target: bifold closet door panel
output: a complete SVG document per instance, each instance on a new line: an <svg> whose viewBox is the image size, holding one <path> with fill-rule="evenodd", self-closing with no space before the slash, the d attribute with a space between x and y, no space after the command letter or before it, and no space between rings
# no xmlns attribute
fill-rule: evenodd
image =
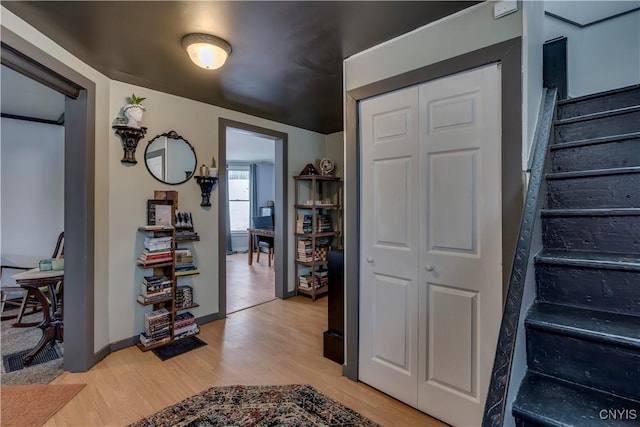
<svg viewBox="0 0 640 427"><path fill-rule="evenodd" d="M419 243L417 231L418 223L418 134L418 88L414 87L363 101L360 105L361 163L361 231L359 379L413 406L417 406L418 284Z"/></svg>
<svg viewBox="0 0 640 427"><path fill-rule="evenodd" d="M421 245L420 265L419 376L418 408L453 425L480 425L492 368L502 310L501 194L501 93L500 72L497 65L492 65L420 85L420 221L419 230Z"/></svg>

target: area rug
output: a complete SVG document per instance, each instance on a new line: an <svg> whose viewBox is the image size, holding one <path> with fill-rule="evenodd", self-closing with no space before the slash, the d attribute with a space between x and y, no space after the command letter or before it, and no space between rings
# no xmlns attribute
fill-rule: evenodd
<svg viewBox="0 0 640 427"><path fill-rule="evenodd" d="M152 350L153 353L162 360L164 361L174 357L185 353L200 347L207 345L207 343L203 341L196 337L189 337L158 348Z"/></svg>
<svg viewBox="0 0 640 427"><path fill-rule="evenodd" d="M184 400L153 415L130 425L132 427L241 426L245 427L256 426L293 426L300 427L323 426L338 426L369 427L378 425L337 401L321 393L309 385L297 385L265 386L238 386L214 387Z"/></svg>
<svg viewBox="0 0 640 427"><path fill-rule="evenodd" d="M3 427L16 426L41 426L76 395L86 384L50 385L35 384L33 385L5 385L0 388L0 401L1 409L0 423Z"/></svg>

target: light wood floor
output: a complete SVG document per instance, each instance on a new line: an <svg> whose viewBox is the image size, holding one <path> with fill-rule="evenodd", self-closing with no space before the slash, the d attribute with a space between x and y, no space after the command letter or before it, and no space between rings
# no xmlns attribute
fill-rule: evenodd
<svg viewBox="0 0 640 427"><path fill-rule="evenodd" d="M268 258L266 253L261 253L259 264L257 261L257 253L254 253L253 262L251 266L248 265L248 254L244 253L240 253L232 255L228 255L226 260L227 276L227 314L275 299L275 268L273 262L271 267L268 267Z"/></svg>
<svg viewBox="0 0 640 427"><path fill-rule="evenodd" d="M151 352L144 353L134 346L110 355L86 373L64 373L52 383L58 384L87 383L86 387L71 401L47 422L44 426L122 426L147 416L210 387L235 384L256 385L307 383L384 426L441 426L445 425L361 383L356 383L341 376L341 366L322 357L322 332L326 329L327 297L313 302L301 296L287 300L276 300L229 315L227 319L202 325L200 337L209 345L163 362Z"/></svg>

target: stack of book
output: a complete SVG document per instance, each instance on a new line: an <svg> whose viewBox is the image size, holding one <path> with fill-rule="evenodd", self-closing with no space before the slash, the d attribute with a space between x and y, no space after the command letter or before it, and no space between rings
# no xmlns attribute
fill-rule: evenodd
<svg viewBox="0 0 640 427"><path fill-rule="evenodd" d="M172 281L170 277L163 275L157 275L153 276L145 276L141 284L141 293L137 298L140 303L147 304L169 299L172 297Z"/></svg>
<svg viewBox="0 0 640 427"><path fill-rule="evenodd" d="M154 238L146 237L144 241L144 249L138 258L138 264L143 265L148 265L172 261L171 244L172 246L172 237L168 236L169 237L160 237Z"/></svg>
<svg viewBox="0 0 640 427"><path fill-rule="evenodd" d="M176 290L176 294L175 303L176 309L184 308L186 307L190 307L194 305L193 288L189 286L178 286Z"/></svg>
<svg viewBox="0 0 640 427"><path fill-rule="evenodd" d="M195 318L193 314L189 312L187 312L176 315L174 326L174 339L176 340L190 336L199 333L199 327L195 322Z"/></svg>
<svg viewBox="0 0 640 427"><path fill-rule="evenodd" d="M198 271L193 263L193 255L190 249L178 248L175 251L175 258L176 262L175 267L175 272L176 276L192 274Z"/></svg>
<svg viewBox="0 0 640 427"><path fill-rule="evenodd" d="M308 262L313 261L313 247L311 239L299 239L298 242L297 252L299 261Z"/></svg>
<svg viewBox="0 0 640 427"><path fill-rule="evenodd" d="M320 287L327 286L328 284L328 270L326 269L321 269L323 268L319 269L314 272L314 276L316 277L317 282L317 286Z"/></svg>
<svg viewBox="0 0 640 427"><path fill-rule="evenodd" d="M297 215L296 228L296 232L299 233L311 233L312 231L312 215L306 214L299 214L301 215Z"/></svg>
<svg viewBox="0 0 640 427"><path fill-rule="evenodd" d="M198 233L193 230L182 229L178 229L177 231L176 229L176 239L179 240L194 240L196 241L200 239Z"/></svg>
<svg viewBox="0 0 640 427"><path fill-rule="evenodd" d="M171 340L170 319L170 314L168 310L164 309L153 311L145 314L145 331L140 334L140 343L146 347L157 345Z"/></svg>
<svg viewBox="0 0 640 427"><path fill-rule="evenodd" d="M310 290L314 288L319 288L327 284L326 279L323 285L319 280L318 277L314 277L311 273L299 276L299 289Z"/></svg>
<svg viewBox="0 0 640 427"><path fill-rule="evenodd" d="M321 214L317 214L316 219L317 223L316 232L320 233L333 231L331 219L331 215Z"/></svg>

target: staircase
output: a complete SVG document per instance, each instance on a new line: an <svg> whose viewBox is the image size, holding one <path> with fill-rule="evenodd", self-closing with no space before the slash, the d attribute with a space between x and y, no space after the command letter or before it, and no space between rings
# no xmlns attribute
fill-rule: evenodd
<svg viewBox="0 0 640 427"><path fill-rule="evenodd" d="M525 319L528 369L513 405L513 413L518 427L545 426L640 426L640 85L622 89L559 102L554 126L555 142L550 146L551 170L546 176L546 209L541 210L543 250L535 257L536 300Z"/></svg>

